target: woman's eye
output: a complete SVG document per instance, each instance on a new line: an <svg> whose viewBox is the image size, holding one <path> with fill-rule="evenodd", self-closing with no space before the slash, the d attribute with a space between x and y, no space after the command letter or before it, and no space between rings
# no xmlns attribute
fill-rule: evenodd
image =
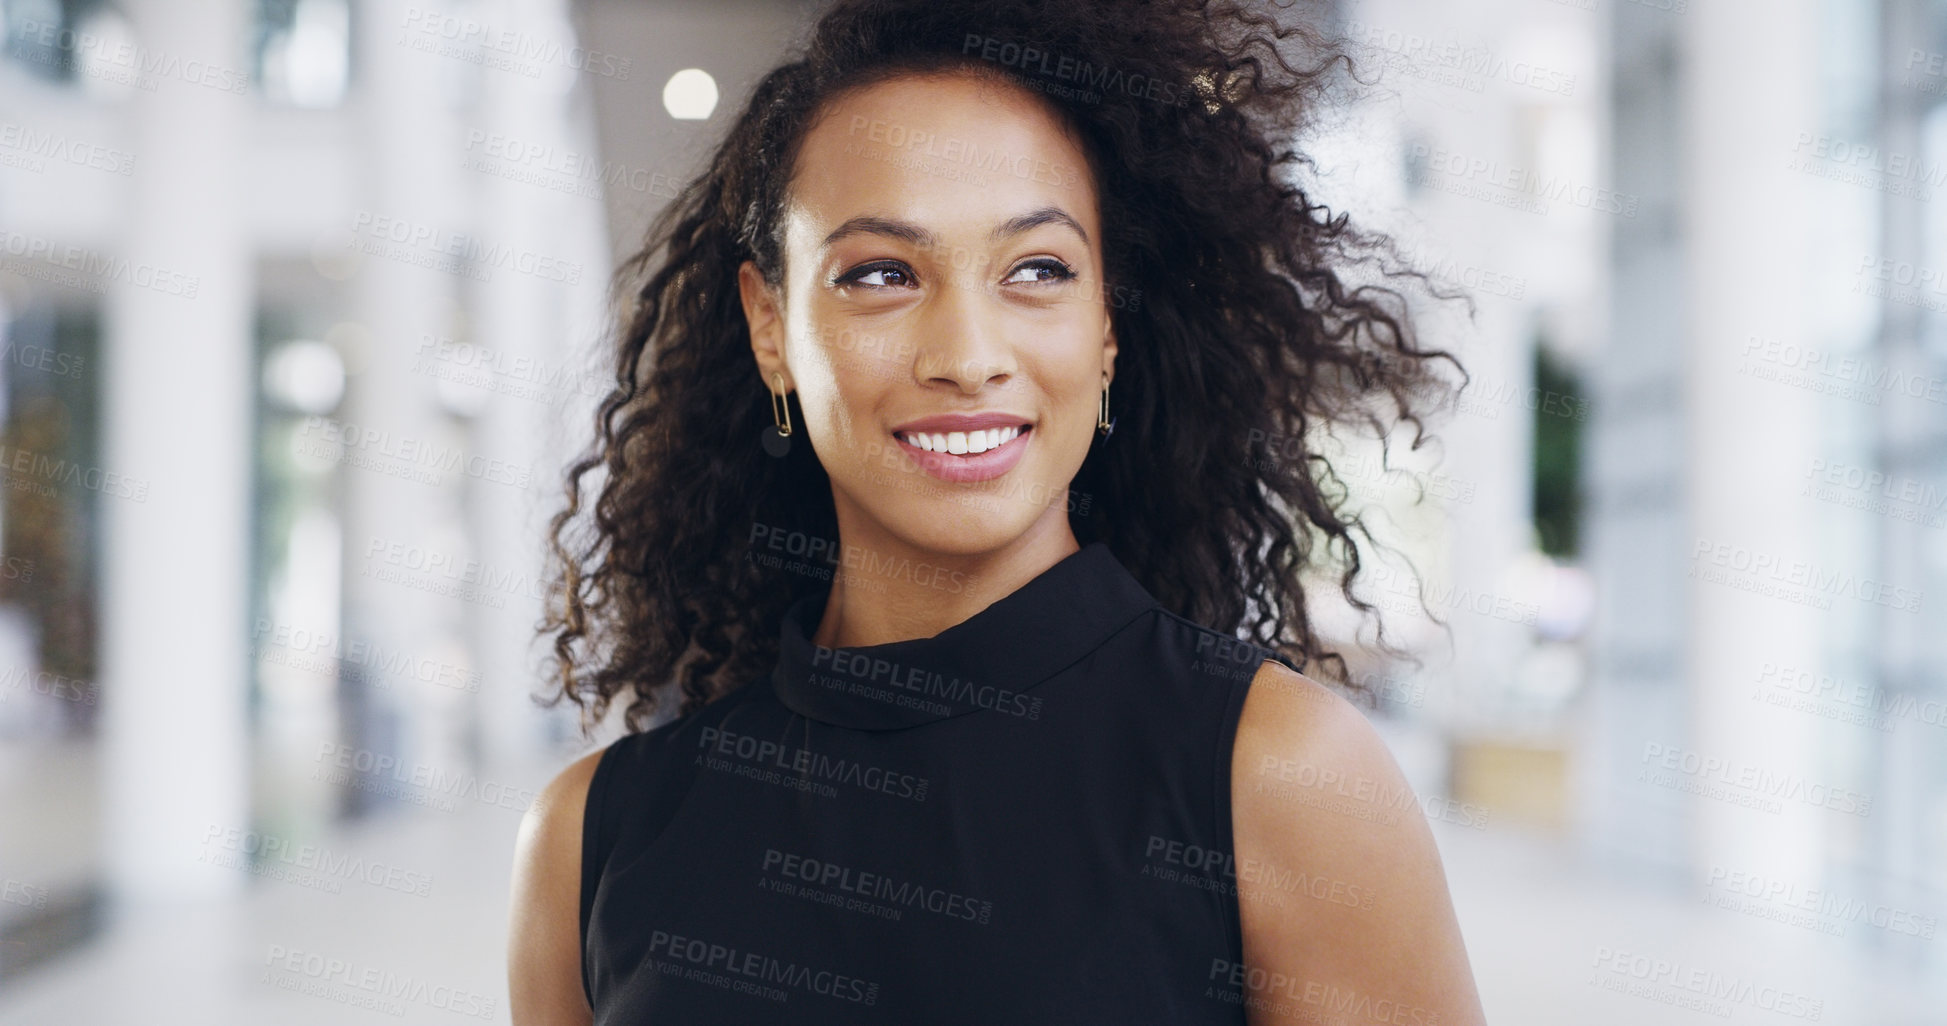
<svg viewBox="0 0 1947 1026"><path fill-rule="evenodd" d="M912 276L906 269L896 264L871 264L856 269L839 278L836 284L859 284L874 288L887 287L911 287L914 283Z"/></svg>
<svg viewBox="0 0 1947 1026"><path fill-rule="evenodd" d="M1016 269L1003 283L1027 283L1068 280L1074 277L1074 271L1063 262L1050 258L1044 258L1027 262ZM1020 277L1025 272L1032 276L1025 279Z"/></svg>

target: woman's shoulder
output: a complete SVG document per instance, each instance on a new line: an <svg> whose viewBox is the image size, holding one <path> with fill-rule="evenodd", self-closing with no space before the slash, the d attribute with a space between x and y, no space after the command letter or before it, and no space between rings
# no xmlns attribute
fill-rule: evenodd
<svg viewBox="0 0 1947 1026"><path fill-rule="evenodd" d="M746 685L697 709L675 715L646 730L628 733L581 757L562 770L549 788L560 785L559 800L584 807L597 815L614 803L634 808L653 802L659 794L683 787L697 754L720 731L728 714L749 697L756 685Z"/></svg>
<svg viewBox="0 0 1947 1026"><path fill-rule="evenodd" d="M681 757L692 754L699 744L695 739L706 734L743 695L734 692L691 712L676 715L646 730L626 733L573 759L544 786L529 813L522 833L533 832L551 848L560 848L564 856L578 860L586 826L600 826L585 819L591 814L599 818L618 785L624 802L640 798L644 789L654 790L676 785L680 769L692 761Z"/></svg>
<svg viewBox="0 0 1947 1026"><path fill-rule="evenodd" d="M575 757L543 787L521 823L516 845L512 912L518 940L510 953L516 964L545 964L549 970L527 977L537 990L516 996L522 1007L584 1008L586 993L560 989L559 979L575 980L580 974L581 933L585 928L595 885L617 840L653 821L660 822L681 798L693 759L680 758L697 747L693 740L739 699L728 695L690 713L679 715L644 731L629 733Z"/></svg>
<svg viewBox="0 0 1947 1026"><path fill-rule="evenodd" d="M1269 657L1254 667L1246 696L1239 713L1237 736L1238 753L1286 758L1299 757L1330 762L1333 768L1349 772L1380 771L1390 767L1393 759L1381 736L1359 708L1335 690L1301 672L1279 657Z"/></svg>
<svg viewBox="0 0 1947 1026"><path fill-rule="evenodd" d="M541 829L551 834L563 830L572 830L578 834L581 818L597 776L609 760L639 762L668 747L669 740L689 717L676 717L648 730L625 734L578 756L561 769L541 790L528 817Z"/></svg>
<svg viewBox="0 0 1947 1026"><path fill-rule="evenodd" d="M1240 701L1254 680L1263 679L1262 669L1268 664L1289 667L1283 656L1270 648L1221 631L1159 606L1153 609L1151 667L1155 672L1175 675L1195 685L1197 691L1208 692L1210 684L1225 684L1233 704Z"/></svg>
<svg viewBox="0 0 1947 1026"><path fill-rule="evenodd" d="M580 979L580 933L578 915L582 886L582 841L585 797L607 747L581 755L556 774L541 791L521 822L516 842L511 892L509 958L510 998L516 1018L535 1021L588 1022L588 1010Z"/></svg>
<svg viewBox="0 0 1947 1026"><path fill-rule="evenodd" d="M1383 995L1401 1007L1427 1010L1426 1019L1458 1024L1481 1022L1479 1004L1434 837L1414 792L1381 735L1358 707L1330 688L1281 663L1265 663L1251 684L1232 756L1232 826L1246 964L1341 991ZM1413 973L1396 970L1401 951L1416 951ZM1284 900L1293 889L1321 900Z"/></svg>

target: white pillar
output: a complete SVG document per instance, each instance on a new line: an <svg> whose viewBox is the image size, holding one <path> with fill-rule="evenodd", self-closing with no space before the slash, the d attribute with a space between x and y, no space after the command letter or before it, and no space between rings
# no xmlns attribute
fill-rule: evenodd
<svg viewBox="0 0 1947 1026"><path fill-rule="evenodd" d="M252 98L162 74L154 91L137 91L130 101L136 167L118 256L171 273L118 275L106 303L104 463L147 493L136 499L106 488L97 494L104 523L101 657L106 867L110 892L127 901L155 901L236 888L244 875L212 872L195 861L208 828L245 826L249 793L246 716L252 375L252 259L240 202L241 136ZM245 68L246 6L241 0L213 0L185 5L156 0L133 0L124 5L144 49L187 68L192 58L235 70ZM188 280L196 282L193 298L169 290Z"/></svg>
<svg viewBox="0 0 1947 1026"><path fill-rule="evenodd" d="M1768 571L1737 568L1740 548L1759 558L1827 564L1818 549L1816 509L1799 498L1808 454L1822 452L1818 393L1739 373L1748 340L1754 335L1805 348L1821 347L1812 311L1816 180L1785 166L1788 142L1818 120L1818 6L1811 0L1718 0L1693 6L1685 16L1682 173L1685 182L1686 410L1688 429L1686 556L1694 574L1688 582L1690 618L1687 656L1692 722L1690 736L1663 741L1729 764L1836 784L1815 762L1815 718L1753 704L1751 697L1761 665L1819 666L1821 630L1834 612L1704 578L1708 570L1744 583L1780 584ZM1824 810L1788 798L1779 814L1695 796L1692 871L1700 881L1713 865L1794 880L1817 879ZM1730 545L1729 567L1710 554ZM1835 604L1858 600L1834 595Z"/></svg>
<svg viewBox="0 0 1947 1026"><path fill-rule="evenodd" d="M1686 73L1677 55L1679 23L1664 12L1625 2L1610 10L1611 126L1608 184L1619 194L1638 198L1637 214L1613 226L1608 334L1590 381L1594 393L1585 477L1589 494L1586 545L1598 593L1590 637L1591 685L1578 756L1578 800L1571 805L1588 852L1597 859L1677 874L1689 859L1683 794L1641 783L1645 745L1687 737L1684 655L1692 624L1686 606L1685 554L1690 546L1683 477L1690 455L1682 406L1687 296L1681 202L1685 187L1676 157L1683 145L1679 119Z"/></svg>
<svg viewBox="0 0 1947 1026"><path fill-rule="evenodd" d="M483 558L522 587L504 595L506 604L472 606L468 649L481 659L480 726L484 752L493 763L520 762L535 755L546 720L530 699L541 683L541 645L533 628L544 610L539 596L548 517L563 503L562 473L573 454L551 443L587 435L595 403L605 394L610 376L599 362L590 362L607 313L604 293L611 269L604 227L603 184L622 163L605 161L594 135L591 89L603 66L580 69L554 64L536 78L499 69L482 74L481 130L519 141L523 148L541 147L550 159L533 161L548 184L497 174L518 166L475 145L467 152L482 158L468 184L483 239L555 261L548 274L523 273L514 265L498 268L492 284L472 290L472 343L492 354L487 366L493 383L471 425L470 447L521 469L528 484L483 483L468 494L468 522ZM606 45L575 39L564 0L496 0L481 11L484 20L532 38L601 51ZM617 176L624 191L644 178L625 169ZM660 108L643 112L644 119L666 119Z"/></svg>
<svg viewBox="0 0 1947 1026"><path fill-rule="evenodd" d="M1923 597L1920 612L1881 610L1867 642L1875 683L1883 692L1925 701L1938 695L1947 645L1940 608L1939 571L1928 565L1928 536L1937 529L1895 516L1872 517L1876 555L1874 579ZM1875 796L1876 896L1890 905L1914 901L1911 891L1938 859L1928 857L1928 797L1940 780L1929 766L1928 742L1912 722L1904 722L1875 742L1870 790ZM1882 69L1877 141L1882 154L1926 154L1922 125L1933 99L1894 74L1929 24L1927 0L1882 0L1878 41ZM1897 387L1888 390L1877 412L1875 463L1889 482L1916 480L1938 488L1940 407ZM1938 214L1929 214L1926 197L1890 191L1878 196L1880 243L1875 254L1897 266L1940 268L1947 251ZM1927 316L1906 289L1893 287L1880 298L1876 364L1909 381L1935 380L1941 361L1923 345Z"/></svg>
<svg viewBox="0 0 1947 1026"><path fill-rule="evenodd" d="M460 571L471 557L458 526L464 470L428 456L461 444L456 427L439 411L436 377L414 370L419 347L453 331L462 281L449 250L464 249L464 207L454 194L457 139L450 99L464 78L480 70L437 50L438 35L429 36L405 6L364 2L354 11L355 51L352 113L358 126L359 171L353 220L336 240L363 246L351 283L356 322L346 333L347 392L336 416L350 438L384 437L385 443L348 446L338 472L343 485L344 635L348 642L364 642L382 663L403 655L412 665L453 659L442 639L455 635L460 616L452 591L466 587ZM456 727L465 693L400 677L384 692L357 681L343 684L345 744L451 772L463 768ZM364 791L344 792L354 809L387 802ZM433 53L413 47L414 42L435 44Z"/></svg>

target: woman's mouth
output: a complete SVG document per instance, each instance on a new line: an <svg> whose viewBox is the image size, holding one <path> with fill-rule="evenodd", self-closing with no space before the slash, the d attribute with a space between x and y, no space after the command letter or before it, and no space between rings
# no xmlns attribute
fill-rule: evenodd
<svg viewBox="0 0 1947 1026"><path fill-rule="evenodd" d="M1033 425L1021 424L1012 426L968 431L902 431L893 433L903 451L931 476L950 482L970 482L986 480L1002 475L1019 462L1027 446Z"/></svg>
<svg viewBox="0 0 1947 1026"><path fill-rule="evenodd" d="M938 432L896 432L896 437L926 451L962 455L976 455L998 447L1013 439L1027 429L1027 425L1017 425L1012 427L970 431Z"/></svg>

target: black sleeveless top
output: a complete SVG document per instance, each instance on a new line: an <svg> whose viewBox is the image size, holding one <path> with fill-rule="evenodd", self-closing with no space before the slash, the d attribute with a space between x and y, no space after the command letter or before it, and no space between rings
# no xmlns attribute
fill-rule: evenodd
<svg viewBox="0 0 1947 1026"><path fill-rule="evenodd" d="M1270 651L1201 627L1162 608L1100 541L1087 545L972 617L930 638L839 650L811 644L829 590L799 600L785 616L774 674L650 731L621 738L604 751L590 784L583 833L581 908L584 983L597 1025L751 1024L1243 1024L1241 938L1231 852L1230 754L1249 681Z"/></svg>

